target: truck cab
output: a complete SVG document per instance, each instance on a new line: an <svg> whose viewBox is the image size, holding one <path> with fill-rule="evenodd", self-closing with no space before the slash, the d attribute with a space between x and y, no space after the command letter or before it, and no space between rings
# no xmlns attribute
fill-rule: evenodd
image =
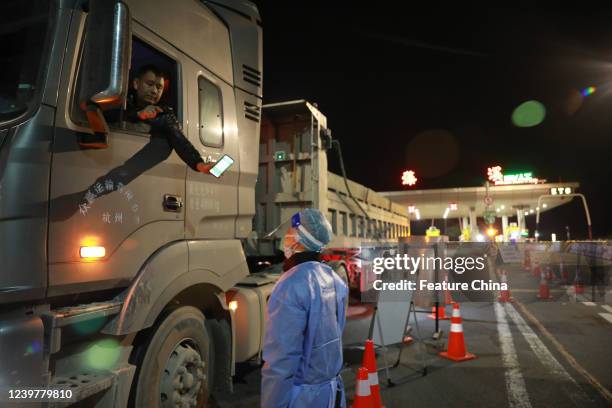
<svg viewBox="0 0 612 408"><path fill-rule="evenodd" d="M256 7L247 1L177 1L34 0L1 5L5 29L2 36L7 74L3 76L0 97L0 347L0 389L18 386L53 386L72 390L73 399L89 406L170 406L202 403L213 391L230 389L236 353L235 323L225 295L250 273L241 242L251 233L255 204L262 84L261 21ZM124 111L135 71L148 63L157 66L165 76L164 102L174 108L181 130L208 164L228 154L235 162L220 178L190 170L164 140L125 120ZM242 359L251 359L257 351L241 353Z"/></svg>

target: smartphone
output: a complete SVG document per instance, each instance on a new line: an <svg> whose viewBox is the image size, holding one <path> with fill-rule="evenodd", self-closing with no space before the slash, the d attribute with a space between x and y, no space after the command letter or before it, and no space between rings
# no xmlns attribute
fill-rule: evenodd
<svg viewBox="0 0 612 408"><path fill-rule="evenodd" d="M225 154L220 160L218 160L216 164L211 168L209 172L214 176L218 178L234 163L234 161L229 155Z"/></svg>

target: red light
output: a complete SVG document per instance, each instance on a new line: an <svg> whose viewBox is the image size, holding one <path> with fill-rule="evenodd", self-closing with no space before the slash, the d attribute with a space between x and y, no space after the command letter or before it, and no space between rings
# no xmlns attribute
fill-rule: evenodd
<svg viewBox="0 0 612 408"><path fill-rule="evenodd" d="M415 172L411 170L407 170L403 172L402 177L402 185L406 185L411 186L415 185L418 180L415 175Z"/></svg>

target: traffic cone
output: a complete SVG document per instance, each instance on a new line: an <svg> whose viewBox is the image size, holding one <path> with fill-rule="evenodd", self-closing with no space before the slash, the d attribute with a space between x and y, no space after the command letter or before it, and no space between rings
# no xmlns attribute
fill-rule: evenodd
<svg viewBox="0 0 612 408"><path fill-rule="evenodd" d="M445 289L445 305L453 304L455 303L452 298L451 292L449 289ZM449 274L445 273L445 281L448 282L448 275Z"/></svg>
<svg viewBox="0 0 612 408"><path fill-rule="evenodd" d="M539 292L537 296L537 298L543 300L547 300L551 298L548 283L546 279L546 276L544 271L542 271L541 274L540 284L539 288Z"/></svg>
<svg viewBox="0 0 612 408"><path fill-rule="evenodd" d="M574 282L574 288L575 294L584 294L584 285L580 276L580 272L579 268L576 268L576 272Z"/></svg>
<svg viewBox="0 0 612 408"><path fill-rule="evenodd" d="M454 361L463 361L473 359L476 357L474 354L467 352L465 344L462 324L462 320L460 315L459 304L455 303L453 306L453 310L447 351L439 353L440 356Z"/></svg>
<svg viewBox="0 0 612 408"><path fill-rule="evenodd" d="M512 302L513 300L509 289L505 289L507 290L501 290L500 296L498 297L498 301L501 302ZM505 270L502 271L501 281L502 285L504 282L508 288L509 287L507 277Z"/></svg>
<svg viewBox="0 0 612 408"><path fill-rule="evenodd" d="M559 265L560 276L561 276L562 282L565 286L566 285L569 283L569 278L568 273L564 266L564 263L561 261Z"/></svg>
<svg viewBox="0 0 612 408"><path fill-rule="evenodd" d="M382 408L383 406L381 400L380 390L378 378L378 372L376 363L376 359L373 340L366 340L365 350L363 356L362 367L366 368L368 372L368 377L370 386L370 390L372 402L372 408Z"/></svg>
<svg viewBox="0 0 612 408"><path fill-rule="evenodd" d="M371 394L367 368L363 367L359 368L356 385L356 395L351 408L372 408L372 398Z"/></svg>
<svg viewBox="0 0 612 408"><path fill-rule="evenodd" d="M547 281L552 281L553 279L553 275L552 270L549 264L545 268L545 277Z"/></svg>
<svg viewBox="0 0 612 408"><path fill-rule="evenodd" d="M438 316L438 320L448 320L451 318L445 314L445 306L439 303L438 307L434 306L432 308L432 313L428 315L428 318L433 319L437 318L436 317L436 310L437 308Z"/></svg>
<svg viewBox="0 0 612 408"><path fill-rule="evenodd" d="M537 277L538 276L541 274L541 269L540 265L538 261L536 261L534 262L533 275Z"/></svg>

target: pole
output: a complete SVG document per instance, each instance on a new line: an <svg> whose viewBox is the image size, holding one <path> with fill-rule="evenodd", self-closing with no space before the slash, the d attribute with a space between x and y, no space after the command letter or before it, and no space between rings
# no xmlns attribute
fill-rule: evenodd
<svg viewBox="0 0 612 408"><path fill-rule="evenodd" d="M584 195L579 193L575 193L571 194L566 194L560 196L564 197L580 197L583 203L587 223L587 227L588 239L592 241L592 227L589 209L587 203L586 199ZM541 207L541 200L544 198L555 198L559 197L560 195L552 195L548 194L546 195L542 195L538 198L538 202L536 214L536 234L538 233L539 227L540 212L539 208ZM536 235L536 242L538 241L538 237Z"/></svg>

